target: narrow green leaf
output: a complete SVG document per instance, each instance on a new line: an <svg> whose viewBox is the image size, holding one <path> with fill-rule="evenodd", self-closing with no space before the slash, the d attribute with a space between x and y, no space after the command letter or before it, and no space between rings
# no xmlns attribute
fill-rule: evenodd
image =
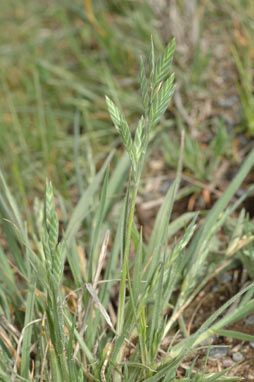
<svg viewBox="0 0 254 382"><path fill-rule="evenodd" d="M50 347L48 352L49 354L49 358L51 367L52 379L55 382L62 382L61 379L60 373L57 361L57 359L55 351L53 347Z"/></svg>
<svg viewBox="0 0 254 382"><path fill-rule="evenodd" d="M243 306L251 300L254 296L254 285L253 283L253 287L249 289L246 293L242 298L239 304L239 308Z"/></svg>
<svg viewBox="0 0 254 382"><path fill-rule="evenodd" d="M105 276L105 280L111 280L114 276L116 273L118 258L120 251L123 250L121 247L123 244L123 230L126 211L125 212L126 203L122 203L121 209L118 220L117 230L114 239L113 247L111 251L111 253L107 262L107 264ZM101 288L99 295L99 297L104 307L108 306L108 302L110 294L111 286L109 286L113 284L108 283L104 283Z"/></svg>
<svg viewBox="0 0 254 382"><path fill-rule="evenodd" d="M25 329L22 347L21 356L21 376L25 378L29 378L30 364L31 341L33 326L34 325L31 325ZM34 315L34 308L35 294L36 280L34 276L29 285L29 290L26 303L26 312L24 326L25 326L30 323L33 319Z"/></svg>
<svg viewBox="0 0 254 382"><path fill-rule="evenodd" d="M185 352L185 354L181 354L181 355L171 360L166 362L156 370L156 372L154 375L143 380L143 382L157 382L161 381L163 377L164 377L169 374L167 373L173 373L174 375L174 372L186 354L188 352Z"/></svg>
<svg viewBox="0 0 254 382"><path fill-rule="evenodd" d="M76 380L75 365L73 358L73 349L74 331L76 323L76 314L73 318L71 330L69 334L69 337L67 349L67 354L69 371L70 381L74 381Z"/></svg>
<svg viewBox="0 0 254 382"><path fill-rule="evenodd" d="M109 171L107 170L103 184L102 189L99 206L98 207L96 217L95 227L92 235L91 242L91 255L89 261L89 281L92 282L94 275L94 267L97 262L98 249L99 245L99 236L101 229L104 216L105 205L107 197L108 179L109 175Z"/></svg>
<svg viewBox="0 0 254 382"><path fill-rule="evenodd" d="M82 196L74 210L66 230L65 238L67 246L70 244L78 231L83 220L86 217L90 207L93 200L93 197L99 186L103 178L105 172L114 154L113 151L108 157L100 170L92 182Z"/></svg>
<svg viewBox="0 0 254 382"><path fill-rule="evenodd" d="M164 258L161 267L158 263L158 267L160 267L159 278L158 282L157 283L155 301L153 309L152 320L148 333L149 337L150 362L152 363L154 359L156 356L159 344L158 338L156 338L156 334L158 334L161 330L161 321L162 317L161 316L161 312L163 304L163 279L165 268L165 263L166 247L167 243L164 242L165 247L164 248Z"/></svg>
<svg viewBox="0 0 254 382"><path fill-rule="evenodd" d="M88 276L85 272L87 272L87 269L83 269L83 265L79 256L78 247L74 238L70 244L69 242L68 249L68 262L75 282L75 286L79 288L81 287L84 281L88 281Z"/></svg>
<svg viewBox="0 0 254 382"><path fill-rule="evenodd" d="M79 190L79 193L82 194L84 187L83 177L80 166L80 142L81 144L80 135L80 112L76 111L74 118L74 137L73 141L74 145L74 160L76 177L77 181L77 185Z"/></svg>
<svg viewBox="0 0 254 382"><path fill-rule="evenodd" d="M78 378L77 382L83 382L83 371L81 366L80 369L78 373Z"/></svg>
<svg viewBox="0 0 254 382"><path fill-rule="evenodd" d="M142 280L140 276L142 273L142 251L143 247L142 232L142 227L141 227L139 235L139 239L138 246L136 253L135 260L133 268L134 269L133 274L133 284L132 286L133 290L133 294L136 301L138 300L139 292L141 288L142 290L141 282L142 284Z"/></svg>
<svg viewBox="0 0 254 382"><path fill-rule="evenodd" d="M183 270L184 272L185 265L183 260L185 256L185 249L189 243L193 236L196 226L196 218L194 217L192 221L188 226L183 235L179 240L174 246L171 251L170 255L168 259L166 268L167 270L167 279L165 275L165 282L163 300L163 310L166 309L168 302L169 302L173 292L182 278Z"/></svg>
<svg viewBox="0 0 254 382"><path fill-rule="evenodd" d="M148 246L146 257L146 262L150 260L149 268L146 273L146 277L151 276L155 269L157 263L158 265L158 260L157 256L160 256L160 250L165 236L172 210L175 197L179 184L180 178L176 178L169 190L161 207L157 215L151 237Z"/></svg>
<svg viewBox="0 0 254 382"><path fill-rule="evenodd" d="M220 336L229 337L241 340L242 341L250 341L248 342L254 341L254 335L251 335L246 333L242 333L237 331L222 329L215 330L215 332L218 336Z"/></svg>
<svg viewBox="0 0 254 382"><path fill-rule="evenodd" d="M229 241L229 245L227 249L226 254L228 256L232 256L232 255L237 249L238 244L241 238L244 226L245 212L245 211L246 210L242 209L235 225L234 231L233 231Z"/></svg>
<svg viewBox="0 0 254 382"><path fill-rule="evenodd" d="M122 192L129 174L130 164L128 156L129 155L125 152L122 156L117 162L116 166L110 176L109 182L108 185L108 193L107 191L108 196L106 200L105 211L105 218L111 210L117 200L122 196Z"/></svg>
<svg viewBox="0 0 254 382"><path fill-rule="evenodd" d="M116 334L116 332L112 323L110 317L107 312L106 310L100 301L91 283L86 283L86 287L92 297L98 308L101 314L104 318L107 323L110 327L112 331Z"/></svg>
<svg viewBox="0 0 254 382"><path fill-rule="evenodd" d="M1 263L0 272L0 277L1 281L5 286L5 293L7 294L11 293L10 294L21 297L20 291L14 277L14 274L11 267L8 262L8 259L1 246L0 247L0 265Z"/></svg>
<svg viewBox="0 0 254 382"><path fill-rule="evenodd" d="M177 180L175 180L168 191L166 196L163 202L157 215L151 237L149 241L147 253L147 259L152 257L156 249L157 248L161 245L162 239L164 235L165 227L169 225L168 224L171 213L176 192L178 184Z"/></svg>
<svg viewBox="0 0 254 382"><path fill-rule="evenodd" d="M176 177L174 181L170 187L163 203L161 206L156 218L151 237L149 242L145 259L145 264L151 259L148 271L146 273L147 280L153 274L156 267L156 263L158 263L158 256L161 256L159 251L165 239L165 235L167 234L167 230L172 211L175 198L179 187L181 176L183 156L184 138L184 131L181 138L181 149L179 157L177 172Z"/></svg>
<svg viewBox="0 0 254 382"><path fill-rule="evenodd" d="M168 236L169 238L174 236L178 231L187 225L189 221L198 216L198 212L186 212L181 215L169 224L168 229Z"/></svg>
<svg viewBox="0 0 254 382"><path fill-rule="evenodd" d="M2 206L6 211L8 215L3 217L10 219L11 223L15 224L18 229L22 234L23 232L23 225L21 215L15 200L12 195L6 183L3 175L1 171L0 172L0 207Z"/></svg>
<svg viewBox="0 0 254 382"><path fill-rule="evenodd" d="M78 329L74 329L74 334L81 348L88 360L91 365L94 363L96 362L92 353L87 346L83 339L83 336L82 338L77 330ZM65 322L66 325L69 331L72 327L72 322L70 318L65 315L64 314Z"/></svg>
<svg viewBox="0 0 254 382"><path fill-rule="evenodd" d="M106 265L106 270L105 274L104 279L109 281L102 284L99 293L99 298L101 302L105 309L107 308L112 288L118 280L112 280L117 273L117 265L118 265L120 249L122 244L122 234L124 222L125 214L125 204L122 204L121 211L119 217L119 222L115 236L113 246L111 250L109 258ZM101 315L97 314L93 321L93 325L97 328L101 319ZM92 333L97 333L94 329ZM103 321L103 325L106 323Z"/></svg>

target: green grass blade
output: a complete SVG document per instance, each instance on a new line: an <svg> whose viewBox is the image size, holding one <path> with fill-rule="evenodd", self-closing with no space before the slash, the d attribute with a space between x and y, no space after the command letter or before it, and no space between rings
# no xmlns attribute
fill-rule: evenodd
<svg viewBox="0 0 254 382"><path fill-rule="evenodd" d="M143 247L142 232L142 227L141 227L139 235L139 240L135 258L135 261L133 267L134 268L133 275L133 281L132 285L134 298L137 302L139 294L140 290L142 290L142 280L140 276L142 273L142 251Z"/></svg>
<svg viewBox="0 0 254 382"><path fill-rule="evenodd" d="M187 212L183 214L170 223L168 227L168 236L169 238L173 237L176 233L187 225L192 219L197 217L199 213L197 212Z"/></svg>
<svg viewBox="0 0 254 382"><path fill-rule="evenodd" d="M118 257L121 250L122 241L122 237L123 233L122 234L125 218L125 203L123 203L118 220L119 222L115 236L113 245L110 256L107 263L105 276L104 279L107 280L111 280L117 273L116 269L117 267ZM110 283L104 283L101 288L99 295L101 301L104 307L106 307L107 306L110 293L110 288L111 290L112 284Z"/></svg>
<svg viewBox="0 0 254 382"><path fill-rule="evenodd" d="M86 216L89 211L89 209L93 200L94 195L97 191L100 184L103 178L105 172L112 158L114 153L112 152L108 157L100 170L92 182L87 189L83 194L80 200L75 208L68 225L66 230L65 239L68 246L77 233L80 227L83 220Z"/></svg>
<svg viewBox="0 0 254 382"><path fill-rule="evenodd" d="M100 202L97 210L95 226L94 230L92 234L91 243L91 254L89 257L89 275L88 277L90 282L93 282L94 272L94 268L98 258L99 238L99 236L101 229L104 217L105 211L105 205L107 197L108 180L109 176L109 171L107 170L103 184L102 189L100 200Z"/></svg>
<svg viewBox="0 0 254 382"><path fill-rule="evenodd" d="M246 341L253 342L254 340L254 335L246 334L247 333L243 333L236 331L223 329L214 330L216 331L214 332L219 336L229 337L241 340L242 341Z"/></svg>
<svg viewBox="0 0 254 382"><path fill-rule="evenodd" d="M155 303L153 308L152 321L149 328L148 332L149 340L149 344L148 348L150 351L150 364L152 365L157 353L158 347L160 343L158 335L161 331L161 317L163 302L163 280L165 268L166 247L167 243L166 244L164 240L164 257L163 261L161 265L157 265L160 269L159 279L157 283L155 299Z"/></svg>
<svg viewBox="0 0 254 382"><path fill-rule="evenodd" d="M30 326L26 328L23 339L21 359L21 376L25 378L29 378L30 363L31 341L33 327L31 324ZM33 320L34 314L35 292L36 283L36 279L34 278L30 281L29 290L25 306L26 306L26 312L24 326L28 324Z"/></svg>
<svg viewBox="0 0 254 382"><path fill-rule="evenodd" d="M15 224L18 229L21 233L24 233L22 220L19 209L16 202L11 193L6 183L3 175L1 171L0 172L0 207L4 210L5 210L7 214L6 218L8 218L11 222L11 223Z"/></svg>
<svg viewBox="0 0 254 382"><path fill-rule="evenodd" d="M181 149L178 166L176 177L173 183L169 189L162 205L157 215L151 237L149 241L145 261L146 264L152 258L149 268L148 272L146 274L147 280L152 275L156 267L156 263L158 263L158 259L157 257L162 244L163 243L165 234L167 234L167 230L177 192L179 187L181 175L183 154L184 134L183 132L182 138Z"/></svg>
<svg viewBox="0 0 254 382"><path fill-rule="evenodd" d="M77 288L81 287L84 281L88 281L87 269L84 269L83 265L79 256L78 247L75 240L73 239L71 243L69 244L68 249L70 253L68 257L68 262L70 266L73 277L75 281L75 285Z"/></svg>
<svg viewBox="0 0 254 382"><path fill-rule="evenodd" d="M106 200L105 209L105 217L109 216L108 215L115 203L119 198L122 194L123 188L128 177L130 167L130 163L129 158L127 153L125 152L121 157L121 158L118 162L111 175L108 184L108 189L107 194L108 196Z"/></svg>
<svg viewBox="0 0 254 382"><path fill-rule="evenodd" d="M74 147L73 149L74 153L74 160L75 168L77 183L80 195L83 193L84 186L83 177L81 171L79 160L80 152L80 114L78 111L75 113L74 122L74 141L73 139Z"/></svg>
<svg viewBox="0 0 254 382"><path fill-rule="evenodd" d="M83 336L82 338L77 330L78 329L74 329L74 335L78 342L81 348L90 364L94 364L95 360L94 356L90 350L87 346L83 339ZM69 331L71 330L73 321L65 314L64 313L65 323Z"/></svg>

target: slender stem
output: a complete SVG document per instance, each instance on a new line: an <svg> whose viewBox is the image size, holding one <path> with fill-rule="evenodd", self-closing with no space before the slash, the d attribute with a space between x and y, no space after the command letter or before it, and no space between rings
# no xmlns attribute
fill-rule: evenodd
<svg viewBox="0 0 254 382"><path fill-rule="evenodd" d="M69 382L69 375L67 367L66 358L65 353L61 353L59 356L60 367L62 379L62 382Z"/></svg>
<svg viewBox="0 0 254 382"><path fill-rule="evenodd" d="M137 194L139 186L140 176L141 172L141 168L139 167L138 175L139 174L138 178L134 184L131 196L130 207L129 215L128 216L127 229L125 241L124 252L123 257L122 272L120 288L119 301L119 305L117 325L117 330L118 336L122 334L124 323L124 314L126 294L126 283L128 268L128 261L130 248L132 228L134 217L136 201ZM117 363L120 363L121 361L124 348L122 346L119 351L116 360ZM115 382L121 382L121 376L116 372L112 380Z"/></svg>
<svg viewBox="0 0 254 382"><path fill-rule="evenodd" d="M49 356L51 368L52 378L54 382L58 382L60 378L59 379L59 374L57 364L57 362L55 350L51 344L51 347L49 349Z"/></svg>
<svg viewBox="0 0 254 382"><path fill-rule="evenodd" d="M131 201L130 210L128 218L126 237L125 245L124 250L123 261L121 281L120 291L119 304L119 311L117 325L117 331L120 336L121 333L123 328L124 318L124 311L126 292L126 285L127 269L129 253L130 249L131 235L134 216L135 210L136 199L138 190L139 182L139 178L138 180L134 186L131 197Z"/></svg>
<svg viewBox="0 0 254 382"><path fill-rule="evenodd" d="M119 303L119 308L117 324L117 332L120 336L122 331L124 322L124 311L126 292L126 282L127 274L128 260L130 248L132 228L133 224L135 209L137 194L144 165L145 156L147 148L149 142L150 132L150 122L146 116L145 129L145 139L144 150L142 154L138 165L137 172L133 178L135 178L134 184L131 196L130 209L128 219L124 250L123 259L122 273L120 290Z"/></svg>

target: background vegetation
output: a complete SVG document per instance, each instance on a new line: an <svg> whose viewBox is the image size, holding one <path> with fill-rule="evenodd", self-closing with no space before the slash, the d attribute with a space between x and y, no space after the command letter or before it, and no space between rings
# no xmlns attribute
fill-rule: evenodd
<svg viewBox="0 0 254 382"><path fill-rule="evenodd" d="M1 229L0 308L1 312L0 351L0 377L2 381L135 381L214 380L224 380L225 369L213 371L208 362L210 349L207 340L215 335L248 343L253 341L253 335L241 332L229 326L247 317L253 310L253 236L252 179L253 153L251 149L254 132L253 63L254 6L252 0L243 0L161 1L64 1L11 1L1 3L0 41L1 63L0 121L1 131L0 147L1 159L0 196ZM176 88L172 100L158 124L151 129L149 145L140 183L136 182L141 174L143 162L137 177L125 151L129 148L114 115L115 107L105 101L105 94L118 106L128 122L131 136L135 137L140 116L148 117L150 110L143 106L140 88L140 56L144 59L146 75L152 68L151 34L157 59L171 40L176 39L174 58L168 74L175 73ZM240 269L235 291L205 318L190 333L186 310L195 311L194 301L220 270ZM228 375L249 376L247 368L227 371ZM154 86L154 98L160 87ZM197 360L198 353L202 361L200 366Z"/></svg>

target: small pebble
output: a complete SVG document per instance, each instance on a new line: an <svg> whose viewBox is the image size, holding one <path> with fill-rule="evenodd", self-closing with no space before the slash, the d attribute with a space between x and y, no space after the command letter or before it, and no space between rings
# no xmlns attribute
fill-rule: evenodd
<svg viewBox="0 0 254 382"><path fill-rule="evenodd" d="M213 337L210 337L206 339L200 343L200 346L209 346L209 345L213 344L214 340L215 342L216 336L211 336Z"/></svg>
<svg viewBox="0 0 254 382"><path fill-rule="evenodd" d="M237 123L235 119L236 118L233 118L227 114L225 112L223 115L223 118L225 122L226 123L230 126L235 126Z"/></svg>
<svg viewBox="0 0 254 382"><path fill-rule="evenodd" d="M230 283L228 282L232 281L232 276L231 274L227 272L222 272L224 273L220 273L218 276L218 280L222 283Z"/></svg>
<svg viewBox="0 0 254 382"><path fill-rule="evenodd" d="M254 348L254 342L252 341L250 341L249 344L251 348Z"/></svg>
<svg viewBox="0 0 254 382"><path fill-rule="evenodd" d="M252 316L247 317L244 321L246 325L254 325L254 315L250 315Z"/></svg>
<svg viewBox="0 0 254 382"><path fill-rule="evenodd" d="M235 364L233 360L230 358L228 358L224 360L223 359L222 363L225 368L227 368L231 367Z"/></svg>
<svg viewBox="0 0 254 382"><path fill-rule="evenodd" d="M245 194L245 190L244 190L240 188L236 193L236 196L239 197L243 196Z"/></svg>
<svg viewBox="0 0 254 382"><path fill-rule="evenodd" d="M167 192L172 182L169 180L164 181L162 184L161 184L159 189L161 193L162 192L164 194Z"/></svg>
<svg viewBox="0 0 254 382"><path fill-rule="evenodd" d="M225 347L221 346L223 347L216 347L212 348L209 354L209 355L211 358L215 358L217 359L225 357L227 355L228 349L229 348Z"/></svg>
<svg viewBox="0 0 254 382"><path fill-rule="evenodd" d="M219 287L217 284L212 287L212 292L214 293L218 292L219 288Z"/></svg>
<svg viewBox="0 0 254 382"><path fill-rule="evenodd" d="M240 352L236 352L234 353L233 353L232 357L235 362L239 362L244 360L244 357L242 353Z"/></svg>
<svg viewBox="0 0 254 382"><path fill-rule="evenodd" d="M217 102L219 106L226 108L230 108L232 107L234 103L239 102L237 96L234 95L225 99L218 100L218 102Z"/></svg>
<svg viewBox="0 0 254 382"><path fill-rule="evenodd" d="M238 139L239 139L239 142L243 145L245 145L249 143L249 142L248 138L243 135L240 135Z"/></svg>

